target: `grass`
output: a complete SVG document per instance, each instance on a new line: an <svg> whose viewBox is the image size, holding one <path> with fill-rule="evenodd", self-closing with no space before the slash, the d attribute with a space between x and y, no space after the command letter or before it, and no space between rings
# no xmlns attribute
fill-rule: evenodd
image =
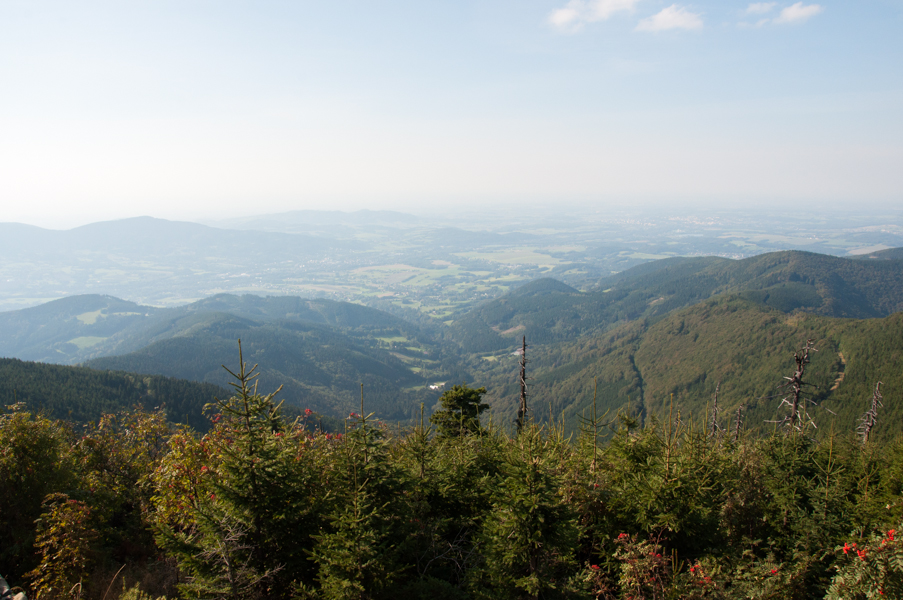
<svg viewBox="0 0 903 600"><path fill-rule="evenodd" d="M100 343L106 339L106 337L82 336L83 337L78 337L68 341L68 343L74 344L81 350L94 346Z"/></svg>
<svg viewBox="0 0 903 600"><path fill-rule="evenodd" d="M473 260L485 260L505 264L528 264L553 267L562 263L563 261L531 248L516 248L514 249L504 250L492 252L475 252L457 253L454 255Z"/></svg>
<svg viewBox="0 0 903 600"><path fill-rule="evenodd" d="M465 273L460 266L444 261L432 261L441 263L444 268L430 269L401 264L381 265L356 268L350 272L351 276L366 286L376 286L379 290L384 286L402 285L415 288L423 287L435 284L439 279L456 278Z"/></svg>
<svg viewBox="0 0 903 600"><path fill-rule="evenodd" d="M400 353L394 352L389 353L402 361L406 363L417 362L419 363L422 360L419 358L411 357Z"/></svg>
<svg viewBox="0 0 903 600"><path fill-rule="evenodd" d="M92 325L96 323L98 319L105 316L102 309L94 311L83 313L76 317L79 321L86 325Z"/></svg>

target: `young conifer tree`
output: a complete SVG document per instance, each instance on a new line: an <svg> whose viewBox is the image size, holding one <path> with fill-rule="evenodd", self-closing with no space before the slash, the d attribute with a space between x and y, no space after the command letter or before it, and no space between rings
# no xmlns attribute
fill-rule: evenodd
<svg viewBox="0 0 903 600"><path fill-rule="evenodd" d="M486 516L481 538L485 562L480 576L482 585L493 590L497 598L529 598L566 597L575 565L574 552L578 537L577 517L573 510L558 493L562 487L556 472L559 463L551 450L554 444L539 427L532 423L522 429L510 445L496 483L496 492L491 512Z"/></svg>
<svg viewBox="0 0 903 600"><path fill-rule="evenodd" d="M331 600L363 600L377 597L393 584L403 567L398 560L399 546L406 537L406 529L400 517L405 483L404 474L394 463L389 455L387 441L372 417L363 413L363 396L361 414L350 416L354 420L344 436L338 441L330 475L331 491L325 533L313 536L316 543L311 555L318 568L317 580L321 597Z"/></svg>
<svg viewBox="0 0 903 600"><path fill-rule="evenodd" d="M443 393L440 399L442 408L430 417L430 423L436 427L438 436L442 438L462 436L481 433L483 429L480 423L480 415L490 406L482 402L482 397L486 392L486 387L470 388L465 384L457 385Z"/></svg>
<svg viewBox="0 0 903 600"><path fill-rule="evenodd" d="M505 440L488 427L483 434L448 437L429 437L432 427L424 429L422 423L408 438L401 449L406 456L414 480L410 505L415 530L406 547L408 563L414 566L419 580L413 584L418 586L437 585L437 579L446 582L462 594L468 573L480 560L480 546L477 538L484 519L490 511L495 478Z"/></svg>
<svg viewBox="0 0 903 600"><path fill-rule="evenodd" d="M189 597L246 599L288 597L295 585L312 581L312 564L307 560L311 535L319 526L317 515L321 486L315 485L310 465L299 459L296 441L287 439L286 426L274 401L277 392L265 395L256 392L255 367L248 369L240 353L241 366L237 373L233 372L235 395L207 406L219 412L213 431L201 441L198 456L205 456L209 464L200 465L175 461L164 463L158 475L159 481L193 478L199 481L184 500L191 516L180 523L160 523L158 542L178 560L180 567L191 576L182 589ZM165 501L166 490L161 490L159 503ZM195 473L187 472L189 467L198 469Z"/></svg>

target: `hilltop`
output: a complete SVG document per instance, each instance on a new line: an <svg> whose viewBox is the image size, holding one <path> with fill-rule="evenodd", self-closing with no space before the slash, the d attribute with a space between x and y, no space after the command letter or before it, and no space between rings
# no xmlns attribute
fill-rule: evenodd
<svg viewBox="0 0 903 600"><path fill-rule="evenodd" d="M355 304L322 299L221 294L176 308L153 308L107 296L89 295L66 298L28 309L0 313L0 327L9 332L0 343L0 355L22 359L65 364L81 363L95 369L147 373L225 385L229 379L221 365L238 366L238 339L243 339L246 361L261 363L261 385L273 389L283 384L287 403L340 417L357 405L362 381L372 406L387 418L408 419L421 400L433 404L435 394L428 391L425 366L431 375L442 376L456 372L456 361L448 356L442 344L421 328L388 313Z"/></svg>
<svg viewBox="0 0 903 600"><path fill-rule="evenodd" d="M223 313L261 322L285 321L321 325L359 336L385 332L395 335L403 334L429 339L418 327L385 312L355 304L324 299L308 299L290 297L220 294L175 308L161 308L137 304L110 296L86 295L63 298L36 307L0 313L0 327L7 333L0 341L0 355L63 364L75 364L97 357L130 352L169 337L183 335L206 315Z"/></svg>

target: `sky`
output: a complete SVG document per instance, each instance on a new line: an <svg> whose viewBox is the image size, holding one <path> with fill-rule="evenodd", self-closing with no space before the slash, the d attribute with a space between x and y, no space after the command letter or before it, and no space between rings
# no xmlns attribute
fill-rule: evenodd
<svg viewBox="0 0 903 600"><path fill-rule="evenodd" d="M578 203L597 207L707 204L724 208L771 204L805 211L824 206L888 207L903 204L903 0L835 0L767 2L639 0L329 1L138 0L94 1L0 0L0 220L66 228L94 221L143 215L175 219L222 218L299 209L389 209L420 211L435 207Z"/></svg>

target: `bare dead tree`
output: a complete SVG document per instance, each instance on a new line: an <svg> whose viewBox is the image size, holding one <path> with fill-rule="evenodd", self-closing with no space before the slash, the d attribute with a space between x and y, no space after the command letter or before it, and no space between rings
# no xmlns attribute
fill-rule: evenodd
<svg viewBox="0 0 903 600"><path fill-rule="evenodd" d="M878 414L878 409L883 407L883 398L880 392L880 387L883 382L878 382L873 393L872 401L870 409L866 412L860 420L860 424L857 429L862 439L863 444L868 443L872 429L877 422Z"/></svg>
<svg viewBox="0 0 903 600"><path fill-rule="evenodd" d="M709 428L709 435L714 438L721 430L718 424L718 397L720 386L720 380L716 385L716 387L713 399L713 404L710 427Z"/></svg>
<svg viewBox="0 0 903 600"><path fill-rule="evenodd" d="M789 414L779 421L770 421L786 427L792 431L802 431L804 427L810 425L815 426L806 409L806 402L817 404L810 399L804 397L804 390L808 387L815 387L814 385L804 380L806 366L810 363L810 352L818 352L812 344L812 340L808 339L804 347L793 354L797 369L791 377L784 377L787 382L780 387L789 391L782 399L780 406L789 406Z"/></svg>
<svg viewBox="0 0 903 600"><path fill-rule="evenodd" d="M745 406L746 405L742 404L737 408L735 420L735 424L734 441L735 443L739 441L740 434L742 426L742 412Z"/></svg>
<svg viewBox="0 0 903 600"><path fill-rule="evenodd" d="M520 374L519 378L520 388L520 406L517 415L516 424L518 433L522 431L527 419L528 411L527 401L526 368L527 361L526 356L527 344L526 346L525 335L523 338L522 352L520 364Z"/></svg>

